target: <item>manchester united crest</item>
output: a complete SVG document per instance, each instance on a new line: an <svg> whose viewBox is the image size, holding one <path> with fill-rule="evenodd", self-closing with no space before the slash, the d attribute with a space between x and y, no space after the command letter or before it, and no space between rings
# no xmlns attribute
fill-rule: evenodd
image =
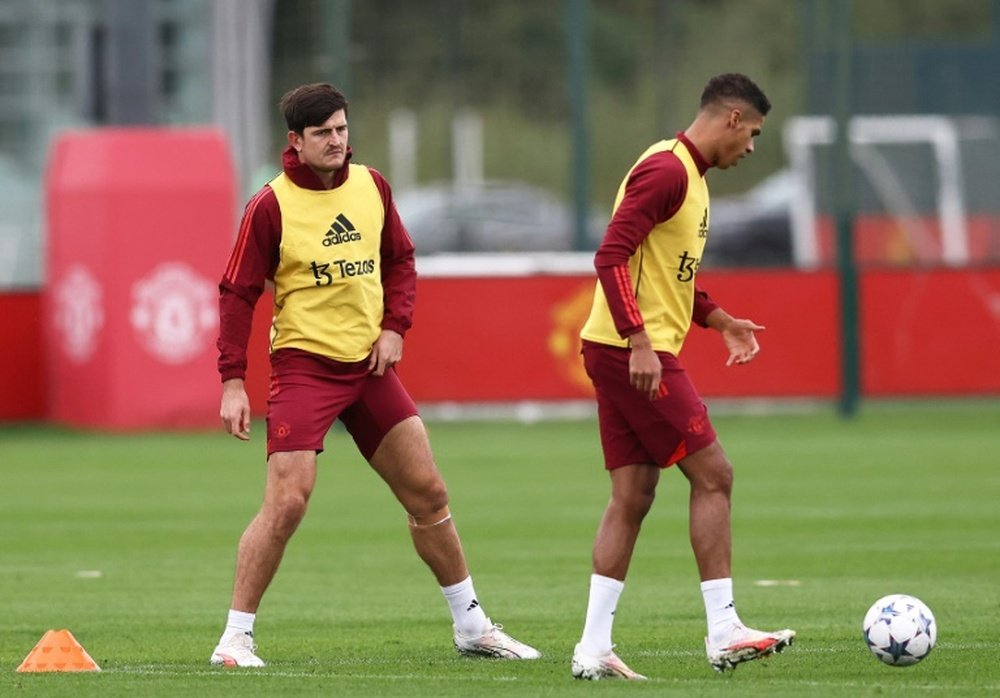
<svg viewBox="0 0 1000 698"><path fill-rule="evenodd" d="M70 361L77 364L84 364L94 355L105 319L103 303L103 291L101 285L93 273L81 265L74 265L68 269L61 279L56 280L53 286L54 316L54 324L60 339L61 348Z"/></svg>
<svg viewBox="0 0 1000 698"><path fill-rule="evenodd" d="M181 364L189 361L212 346L218 325L216 297L217 287L186 264L170 262L161 264L144 277L135 282L132 289L133 303L130 316L132 326L142 347L167 364Z"/></svg>

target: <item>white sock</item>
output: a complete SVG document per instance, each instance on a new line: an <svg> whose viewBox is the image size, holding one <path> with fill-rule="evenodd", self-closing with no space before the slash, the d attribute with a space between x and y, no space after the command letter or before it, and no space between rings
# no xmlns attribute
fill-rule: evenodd
<svg viewBox="0 0 1000 698"><path fill-rule="evenodd" d="M462 635L467 636L477 637L485 631L488 624L488 620L477 599L472 580L470 576L459 583L440 588L449 605L456 630Z"/></svg>
<svg viewBox="0 0 1000 698"><path fill-rule="evenodd" d="M725 639L734 624L741 624L735 608L731 577L722 579L708 580L701 583L701 589L703 596L706 612L709 643L715 644Z"/></svg>
<svg viewBox="0 0 1000 698"><path fill-rule="evenodd" d="M226 627L222 635L223 640L233 635L253 632L253 627L255 619L255 613L248 613L230 609L229 612Z"/></svg>
<svg viewBox="0 0 1000 698"><path fill-rule="evenodd" d="M587 655L600 657L612 651L612 628L616 608L625 584L618 580L592 573L585 625L580 643L580 651Z"/></svg>

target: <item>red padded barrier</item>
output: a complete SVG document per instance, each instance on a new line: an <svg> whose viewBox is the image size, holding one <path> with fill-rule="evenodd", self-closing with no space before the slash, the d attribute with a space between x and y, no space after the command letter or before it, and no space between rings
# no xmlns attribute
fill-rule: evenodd
<svg viewBox="0 0 1000 698"><path fill-rule="evenodd" d="M592 276L530 276L506 278L429 278L418 281L416 322L407 339L404 358L398 370L417 401L483 401L571 399L588 398L592 390L579 357L579 332L589 312L595 282ZM755 320L769 328L759 337L765 351L751 365L725 368L726 353L717 332L694 327L690 333L680 359L706 397L759 395L774 396L828 396L836 394L838 381L837 308L836 279L833 273L762 272L702 273L703 285L730 313Z"/></svg>
<svg viewBox="0 0 1000 698"><path fill-rule="evenodd" d="M54 144L45 183L48 224L48 276L44 300L46 369L48 376L48 415L55 421L72 425L118 429L217 425L219 382L215 367L215 342L218 330L217 285L233 240L235 221L234 176L226 143L220 132L206 129L110 129L63 133Z"/></svg>
<svg viewBox="0 0 1000 698"><path fill-rule="evenodd" d="M588 311L594 280L585 276L420 278L414 329L408 335L400 372L414 397L421 402L587 399L591 392L579 362L577 333ZM862 389L866 397L957 395L1000 395L1000 367L995 350L1000 343L1000 268L959 269L870 269L861 273ZM690 335L681 358L705 397L836 397L839 383L839 313L835 272L804 273L789 271L704 271L700 277L704 286L734 314L754 319L769 328L760 337L763 353L749 366L724 368L725 351L714 332L695 328ZM38 295L0 293L0 314L18 329L18 341L0 343L0 419L42 418L43 385L56 379L42 370ZM263 295L255 314L247 382L254 413L264 414L267 395L267 335L272 307L270 294ZM206 345L204 356L199 355L193 382L181 392L202 391L197 407L214 426L219 394L214 348ZM178 377L153 363L147 373L155 383ZM103 394L84 404L100 410L108 399ZM99 379L116 374L118 368L104 364ZM63 385L49 390L53 400L65 389L81 390ZM215 278L224 261L204 271ZM47 354L62 351L48 341ZM132 386L137 396L143 390L141 381ZM87 378L85 365L76 380ZM106 390L98 381L94 390Z"/></svg>
<svg viewBox="0 0 1000 698"><path fill-rule="evenodd" d="M0 294L0 316L9 334L0 345L0 420L39 420L45 415L45 394L42 340L41 295L33 291Z"/></svg>

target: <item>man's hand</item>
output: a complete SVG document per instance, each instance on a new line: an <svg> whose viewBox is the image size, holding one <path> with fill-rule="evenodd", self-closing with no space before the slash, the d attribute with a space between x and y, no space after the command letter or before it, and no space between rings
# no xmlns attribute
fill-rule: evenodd
<svg viewBox="0 0 1000 698"><path fill-rule="evenodd" d="M398 333L391 330L382 330L372 348L368 368L370 372L377 376L383 376L385 371L397 364L402 359L403 337Z"/></svg>
<svg viewBox="0 0 1000 698"><path fill-rule="evenodd" d="M732 319L721 331L722 336L729 353L726 366L731 366L735 364L745 364L752 360L759 352L760 348L754 333L760 331L764 331L766 328L747 319Z"/></svg>
<svg viewBox="0 0 1000 698"><path fill-rule="evenodd" d="M720 308L716 308L706 317L706 325L720 332L729 354L726 366L749 363L761 350L753 333L766 330L764 326L759 325L748 319L738 319L734 318Z"/></svg>
<svg viewBox="0 0 1000 698"><path fill-rule="evenodd" d="M241 440L247 441L250 437L250 409L249 400L242 379L235 378L223 382L223 393L221 401L220 416L226 431Z"/></svg>
<svg viewBox="0 0 1000 698"><path fill-rule="evenodd" d="M659 395L662 373L662 365L658 356L652 348L648 335L643 330L629 338L631 349L629 361L629 372L630 384L651 400L656 399Z"/></svg>

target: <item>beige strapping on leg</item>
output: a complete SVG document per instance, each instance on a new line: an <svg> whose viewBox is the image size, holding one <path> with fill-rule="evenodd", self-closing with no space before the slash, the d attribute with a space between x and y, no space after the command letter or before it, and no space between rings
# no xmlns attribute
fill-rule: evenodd
<svg viewBox="0 0 1000 698"><path fill-rule="evenodd" d="M425 515L415 516L407 513L408 523L411 528L426 527L433 527L443 524L451 519L451 514L448 506L446 505L440 509Z"/></svg>

